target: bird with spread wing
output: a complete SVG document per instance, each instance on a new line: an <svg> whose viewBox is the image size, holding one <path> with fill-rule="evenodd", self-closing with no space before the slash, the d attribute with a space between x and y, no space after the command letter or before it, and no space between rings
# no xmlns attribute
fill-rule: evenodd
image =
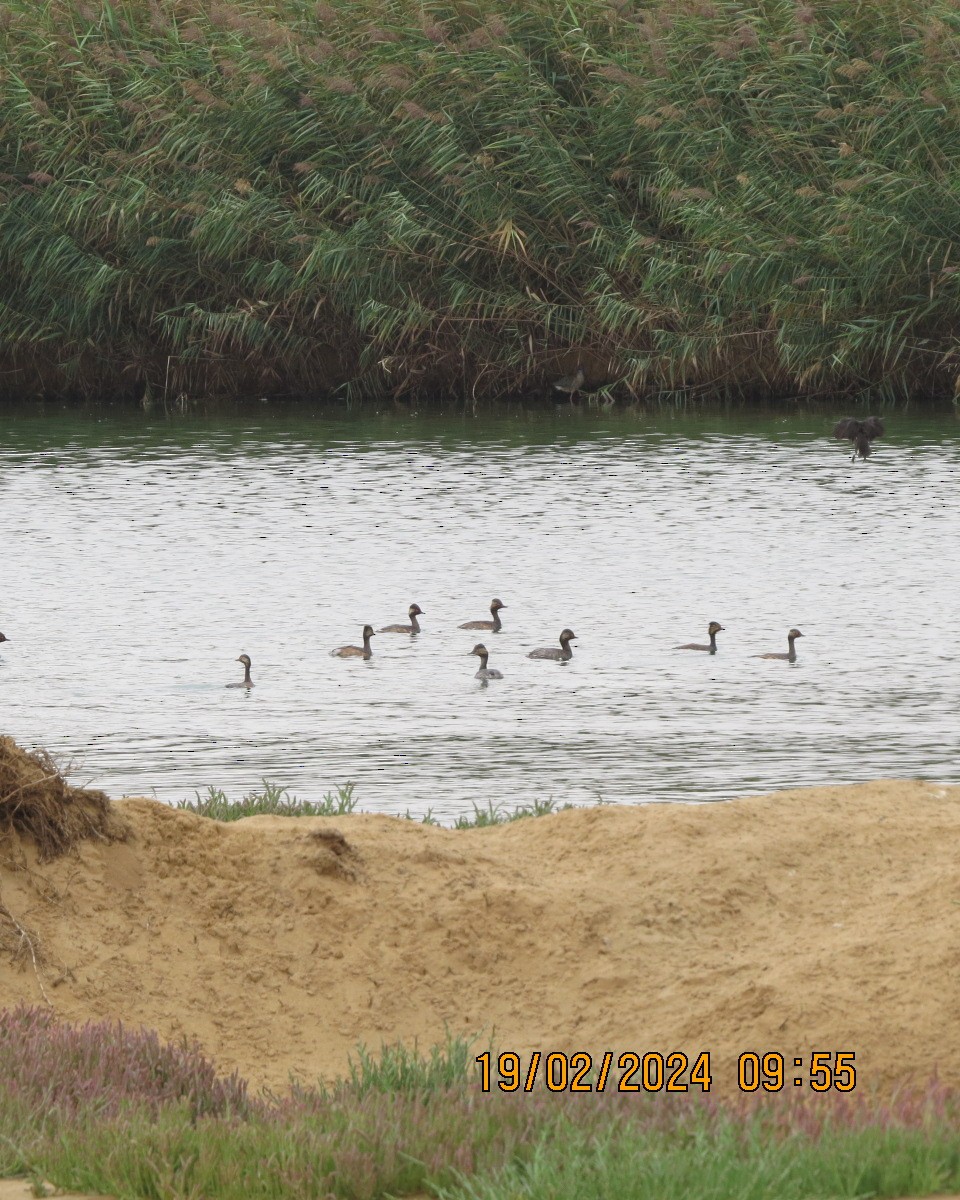
<svg viewBox="0 0 960 1200"><path fill-rule="evenodd" d="M848 417L839 421L834 430L834 437L839 440L850 440L853 444L855 450L850 461L854 461L858 455L865 460L871 453L871 442L876 438L883 437L885 431L882 421L877 416L871 416L863 420Z"/></svg>

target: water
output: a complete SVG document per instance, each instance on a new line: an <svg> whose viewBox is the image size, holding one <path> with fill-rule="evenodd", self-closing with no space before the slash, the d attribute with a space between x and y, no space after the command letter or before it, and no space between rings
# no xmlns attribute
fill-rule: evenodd
<svg viewBox="0 0 960 1200"><path fill-rule="evenodd" d="M518 416L495 420L376 417L347 420L266 412L216 421L10 417L0 420L0 631L0 731L76 764L76 778L116 795L148 794L172 803L214 785L237 797L268 779L309 800L353 779L361 809L449 818L487 803L705 801L799 785L918 775L958 783L955 613L960 587L960 427L951 416L893 416L871 462L852 465L825 417ZM329 649L360 639L361 625L402 621L414 600L425 610L419 639L380 633L370 662L330 658ZM580 636L569 664L526 660L526 650L555 642L565 624ZM482 688L467 653L480 638L506 678ZM462 632L457 623L486 616L493 595L507 603L501 634ZM724 624L717 656L672 650L676 642L703 641L711 618ZM749 657L783 649L792 624L804 631L796 665ZM253 692L223 687L241 677L240 652L253 657Z"/></svg>

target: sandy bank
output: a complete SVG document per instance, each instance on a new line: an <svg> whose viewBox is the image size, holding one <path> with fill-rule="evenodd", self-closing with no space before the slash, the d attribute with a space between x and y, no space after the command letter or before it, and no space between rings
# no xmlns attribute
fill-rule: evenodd
<svg viewBox="0 0 960 1200"><path fill-rule="evenodd" d="M224 826L141 799L117 805L133 831L127 844L83 844L78 852L23 872L0 864L3 902L41 941L45 964L39 980L29 962L0 972L0 1003L42 1002L40 982L59 1013L73 1020L108 1017L156 1028L165 1036L194 1035L224 1068L237 1068L256 1084L282 1085L292 1073L307 1081L341 1073L357 1043L417 1039L425 1047L453 1032L493 1031L500 1049L711 1051L715 1090L735 1087L737 1054L776 1049L809 1062L811 1051L854 1051L860 1084L883 1086L932 1074L960 1085L960 996L954 986L960 955L960 788L896 781L846 787L806 789L708 806L607 807L577 810L496 828L457 832L371 815L293 820L263 816Z"/></svg>

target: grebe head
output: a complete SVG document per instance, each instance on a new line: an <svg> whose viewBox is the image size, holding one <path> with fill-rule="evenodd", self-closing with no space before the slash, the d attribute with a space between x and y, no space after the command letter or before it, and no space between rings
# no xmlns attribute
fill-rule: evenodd
<svg viewBox="0 0 960 1200"><path fill-rule="evenodd" d="M412 618L421 615L425 615L420 607L416 604L412 604L408 610L408 616Z"/></svg>
<svg viewBox="0 0 960 1200"><path fill-rule="evenodd" d="M803 636L801 632L797 628L792 628L788 634L788 640L793 640Z"/></svg>
<svg viewBox="0 0 960 1200"><path fill-rule="evenodd" d="M251 668L251 660L249 656L245 654L243 654L238 657L237 661L243 664L247 668Z"/></svg>
<svg viewBox="0 0 960 1200"><path fill-rule="evenodd" d="M708 627L708 634L713 635L724 630L724 627L716 621L711 621Z"/></svg>

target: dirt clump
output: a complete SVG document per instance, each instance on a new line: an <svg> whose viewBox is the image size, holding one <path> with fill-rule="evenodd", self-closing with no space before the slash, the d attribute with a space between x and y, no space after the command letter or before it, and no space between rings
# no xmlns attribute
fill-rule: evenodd
<svg viewBox="0 0 960 1200"><path fill-rule="evenodd" d="M84 839L97 838L106 841L124 840L126 828L113 812L109 798L103 792L70 786L55 762L45 751L26 752L10 738L0 736L0 840L8 840L12 834L29 837L36 847L38 860L43 862L60 856Z"/></svg>
<svg viewBox="0 0 960 1200"><path fill-rule="evenodd" d="M315 871L321 875L336 876L354 881L360 877L360 856L339 830L333 829L314 829L307 836L312 852L309 860Z"/></svg>

